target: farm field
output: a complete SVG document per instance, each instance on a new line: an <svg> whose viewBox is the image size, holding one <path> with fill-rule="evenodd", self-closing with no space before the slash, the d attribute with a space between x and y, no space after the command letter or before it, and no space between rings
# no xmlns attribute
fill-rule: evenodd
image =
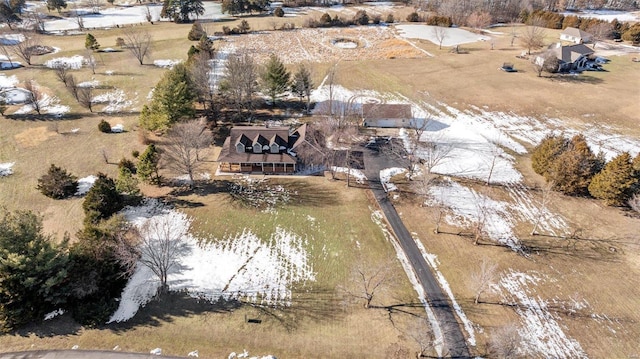
<svg viewBox="0 0 640 359"><path fill-rule="evenodd" d="M610 59L605 72L587 72L579 76L538 77L528 60L516 58L523 50L518 41L511 45L512 27L496 27L481 35L460 29L477 42L459 43L460 54L449 52L455 41L442 48L428 40L430 29L418 29L424 38L417 38L400 25L271 31L289 21L300 27L306 18L319 18L326 9L306 8L283 17L245 16L254 33L225 37L213 43L220 54L248 50L260 64L275 52L292 71L302 62L311 68L315 87L311 100L319 103L328 99L326 72L335 68L334 100L410 104L415 117L427 119L434 125L426 131L455 146L446 161L433 168L443 179L424 199L400 167L388 173L388 181L398 189L389 193L400 215L458 307L459 320L473 355L485 356L491 336L505 326L514 323L528 340L523 346L530 357L632 357L640 355L636 340L640 335L640 236L640 220L632 213L591 200L554 194L543 218L539 235L530 235L544 180L530 169L530 151L547 133L584 134L593 150L610 159L621 151L640 152L640 64L631 61L640 51L607 42L595 47ZM427 316L388 236L380 225L374 202L364 184L348 188L345 181L321 177L268 178L267 184L287 194L286 203L259 209L236 201L228 194L231 176L216 176L218 145L207 151L196 188L142 186L143 194L176 204L173 212L190 219L190 240L203 246L190 257L192 268L182 277L175 277L174 293L158 301L146 295L124 319L96 329L82 328L65 315L15 333L0 335L0 351L78 348L146 352L161 346L164 355L184 356L197 349L201 357L228 357L232 352L258 356L321 358L332 357L402 358L418 350L410 334ZM191 25L156 22L152 25L131 20L134 28L148 30L154 38L152 55L141 67L131 55L115 46L122 29L90 29L102 47L117 51L95 53L97 64L95 74L77 58L90 56L84 48L85 35L46 36L44 41L57 51L34 59L34 65L0 72L0 87L9 88L33 78L53 101L40 117L20 104L10 105L6 116L0 119L0 174L8 168L12 174L0 177L0 205L12 209L30 209L43 215L45 232L73 236L82 226L82 197L54 201L36 191L37 180L53 162L81 178L101 172L116 177L118 161L146 148L137 118L155 84L171 63L186 61ZM355 269L375 270L381 263L389 268L396 283L374 299L373 306L401 305L402 310L363 307L350 293ZM247 264L252 258L248 249L267 248L264 258L284 258L245 270L245 276L233 274L226 287L205 280L201 267L221 274L227 267L205 267L196 256L219 258L236 255ZM50 68L51 60L79 64L72 72L80 82L92 82L103 99L91 113L77 104ZM483 259L497 264L500 276L476 305L470 279ZM467 233L477 211L474 202L478 197L490 204L492 228L478 246ZM360 7L331 7L328 13L353 16L358 8L403 20L411 9L404 6L364 6ZM257 290L257 274L284 265L280 277L298 278L287 282L266 277ZM220 16L225 21L203 22L208 33L218 32L241 21ZM101 119L124 126L124 133L103 134L96 127ZM440 233L433 233L440 208L432 202L447 197ZM232 280L239 282L238 297L223 295ZM517 74L497 70L505 62L515 63ZM417 140L405 131L391 131L407 143ZM546 43L557 40L559 31L546 29ZM70 21L50 24L62 32L74 24ZM355 44L353 49L336 46L337 39ZM181 175L163 168L162 175L171 178ZM295 114L289 122L311 121ZM228 301L210 302L211 298L221 296ZM492 175L492 186L482 185Z"/></svg>

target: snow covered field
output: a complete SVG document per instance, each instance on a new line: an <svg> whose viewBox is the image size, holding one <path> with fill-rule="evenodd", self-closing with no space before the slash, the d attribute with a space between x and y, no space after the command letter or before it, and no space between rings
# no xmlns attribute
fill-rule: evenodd
<svg viewBox="0 0 640 359"><path fill-rule="evenodd" d="M83 4L78 1L77 10L88 14L82 16L84 27L88 29L97 28L110 28L118 26L146 23L147 10L151 15L152 21L159 21L162 7L161 4L152 4L144 6L120 6L101 9L99 14L90 14L91 9L83 8ZM45 22L45 31L52 32L60 32L80 29L75 18L68 18ZM205 13L201 18L206 19L220 19L226 17L221 13L221 3L203 2ZM68 5L72 8L77 5L75 1L67 1Z"/></svg>
<svg viewBox="0 0 640 359"><path fill-rule="evenodd" d="M420 25L405 24L401 25L397 25L396 28L404 38L419 39L425 39L439 46L440 42L436 33L436 28L439 31L444 31L442 46L448 47L473 42L490 40L490 37L479 35L463 29L457 28L449 28L426 25Z"/></svg>
<svg viewBox="0 0 640 359"><path fill-rule="evenodd" d="M572 15L580 17L600 19L601 20L611 21L615 19L622 22L640 22L640 12L633 12L610 10L585 10L578 12L563 12L562 15L567 16Z"/></svg>
<svg viewBox="0 0 640 359"><path fill-rule="evenodd" d="M314 280L315 276L305 249L308 238L276 226L270 238L260 238L249 230L227 235L223 239L202 240L193 236L188 232L192 220L183 213L160 206L157 201L148 201L143 207L128 208L124 213L125 217L141 229L147 223L159 223L168 225L172 236L182 238L188 247L169 275L168 284L171 290L184 290L193 297L214 301L221 299L240 299L263 305L274 306L288 306L292 299L292 285ZM160 283L149 268L139 263L135 272L123 292L119 308L109 321L114 322L126 321L135 315L139 308L147 303L156 295Z"/></svg>

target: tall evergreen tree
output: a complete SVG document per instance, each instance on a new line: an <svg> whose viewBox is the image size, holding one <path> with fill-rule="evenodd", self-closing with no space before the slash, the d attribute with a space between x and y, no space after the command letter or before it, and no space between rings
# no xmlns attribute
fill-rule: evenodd
<svg viewBox="0 0 640 359"><path fill-rule="evenodd" d="M158 169L160 158L160 154L157 150L154 144L150 144L142 154L140 155L139 160L137 167L137 174L142 181L149 183L157 184L160 178L158 173Z"/></svg>
<svg viewBox="0 0 640 359"><path fill-rule="evenodd" d="M569 195L589 195L588 188L593 176L601 170L603 164L603 160L594 154L589 147L583 135L575 135L570 141L567 150L558 155L545 175L547 181L555 183L555 189Z"/></svg>
<svg viewBox="0 0 640 359"><path fill-rule="evenodd" d="M101 325L107 321L118 305L118 300L127 281L130 269L122 257L121 248L121 239L128 229L126 222L121 217L115 216L110 219L96 224L90 224L76 234L78 240L71 246L69 256L69 277L66 290L69 296L68 306L75 320L84 325L91 326Z"/></svg>
<svg viewBox="0 0 640 359"><path fill-rule="evenodd" d="M33 321L41 321L46 313L59 308L65 304L66 294L62 288L67 275L67 269L68 257L66 249L67 238L59 245L55 245L52 237L42 234L42 219L31 212L24 211L10 212L4 209L0 209L0 329L4 331L10 330Z"/></svg>
<svg viewBox="0 0 640 359"><path fill-rule="evenodd" d="M93 224L97 223L101 220L109 218L124 207L124 201L122 196L116 189L115 181L111 178L102 173L98 173L98 177L91 188L88 192L82 205L85 213L85 223L89 224Z"/></svg>
<svg viewBox="0 0 640 359"><path fill-rule="evenodd" d="M100 46L97 40L92 34L88 33L86 36L85 41L85 48L93 51L98 50Z"/></svg>
<svg viewBox="0 0 640 359"><path fill-rule="evenodd" d="M204 15L204 9L202 0L165 0L163 3L163 7L161 11L161 17L170 18L172 21L185 23L190 21L190 15Z"/></svg>
<svg viewBox="0 0 640 359"><path fill-rule="evenodd" d="M146 129L151 130L166 129L181 118L192 118L195 114L194 102L196 99L196 92L188 74L187 67L183 64L177 64L170 70L166 72L155 88L152 99L147 112L141 113L140 124Z"/></svg>
<svg viewBox="0 0 640 359"><path fill-rule="evenodd" d="M532 153L532 168L537 174L544 175L548 172L552 164L557 157L567 149L568 145L567 139L560 135L549 135L542 140L534 149Z"/></svg>
<svg viewBox="0 0 640 359"><path fill-rule="evenodd" d="M265 92L271 97L274 107L277 97L279 96L289 88L290 78L290 74L278 56L273 53L270 57L262 74L262 82Z"/></svg>
<svg viewBox="0 0 640 359"><path fill-rule="evenodd" d="M609 205L618 206L624 205L632 195L633 188L637 185L638 181L634 176L630 153L624 152L605 165L604 169L593 177L591 182L588 188L591 195L598 199L604 200L605 204Z"/></svg>

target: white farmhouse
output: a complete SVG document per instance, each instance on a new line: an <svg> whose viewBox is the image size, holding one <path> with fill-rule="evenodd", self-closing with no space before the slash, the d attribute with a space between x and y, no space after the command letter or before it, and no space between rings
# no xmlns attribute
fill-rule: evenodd
<svg viewBox="0 0 640 359"><path fill-rule="evenodd" d="M560 35L560 39L564 41L568 41L577 44L588 43L592 41L592 34L588 33L577 28L567 27L562 32Z"/></svg>

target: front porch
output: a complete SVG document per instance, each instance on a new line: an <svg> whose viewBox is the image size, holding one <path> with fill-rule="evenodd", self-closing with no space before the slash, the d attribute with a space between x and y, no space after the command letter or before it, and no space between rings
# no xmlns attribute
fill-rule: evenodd
<svg viewBox="0 0 640 359"><path fill-rule="evenodd" d="M269 163L265 162L257 163L241 163L221 162L219 168L221 172L238 173L251 173L274 174L291 174L296 172L296 164L278 163Z"/></svg>

